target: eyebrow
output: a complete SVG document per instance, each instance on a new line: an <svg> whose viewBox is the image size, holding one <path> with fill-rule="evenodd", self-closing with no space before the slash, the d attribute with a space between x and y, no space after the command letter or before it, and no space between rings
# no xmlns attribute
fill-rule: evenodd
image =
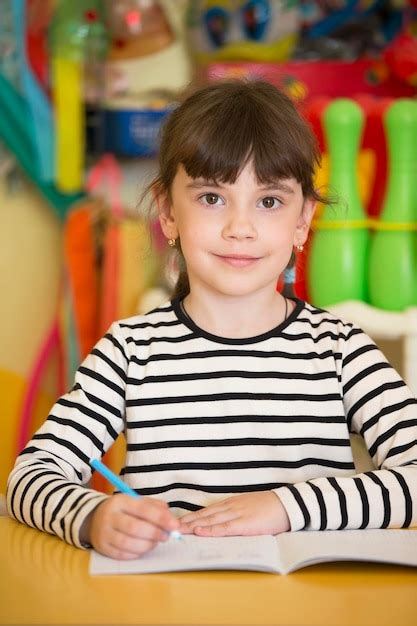
<svg viewBox="0 0 417 626"><path fill-rule="evenodd" d="M268 185L263 186L258 189L260 191L280 191L289 194L294 194L295 190L290 186L282 182L278 181L276 183L272 183ZM216 187L222 189L225 187L220 184L213 181L197 179L192 182L187 184L185 188L194 189L200 189L208 186L211 187Z"/></svg>
<svg viewBox="0 0 417 626"><path fill-rule="evenodd" d="M282 182L278 181L276 183L272 183L268 185L266 185L260 188L261 191L266 190L264 191L273 190L282 191L282 192L290 194L294 194L295 190L290 186Z"/></svg>
<svg viewBox="0 0 417 626"><path fill-rule="evenodd" d="M186 188L194 189L198 189L209 186L216 187L223 187L214 181L211 181L199 179L200 180L195 180L191 183L186 184Z"/></svg>

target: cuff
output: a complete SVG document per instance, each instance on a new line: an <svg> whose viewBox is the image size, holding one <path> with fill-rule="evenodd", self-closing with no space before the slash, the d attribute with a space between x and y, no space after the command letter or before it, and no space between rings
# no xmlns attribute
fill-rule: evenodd
<svg viewBox="0 0 417 626"><path fill-rule="evenodd" d="M273 490L274 492L279 498L287 513L290 523L290 527L291 531L304 530L308 522L299 503L297 501L293 490L288 487L281 487Z"/></svg>
<svg viewBox="0 0 417 626"><path fill-rule="evenodd" d="M88 549L92 547L91 545L81 540L80 533L83 523L91 512L102 502L111 496L94 491L90 491L90 496L87 500L83 502L82 507L75 512L73 519L72 533L73 543L77 548Z"/></svg>

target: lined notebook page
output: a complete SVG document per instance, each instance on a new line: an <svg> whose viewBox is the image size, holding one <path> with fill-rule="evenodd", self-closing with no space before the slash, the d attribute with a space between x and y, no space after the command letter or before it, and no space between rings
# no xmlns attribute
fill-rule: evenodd
<svg viewBox="0 0 417 626"><path fill-rule="evenodd" d="M394 563L413 566L417 566L417 531L409 530L385 529L372 529L368 530L314 531L305 531L294 533L285 533L279 536L276 540L279 546L280 571L286 572L294 570L305 565L328 561L349 560Z"/></svg>
<svg viewBox="0 0 417 626"><path fill-rule="evenodd" d="M152 551L138 559L127 561L114 560L92 551L90 562L90 573L95 575L100 574L116 574L145 573L169 571L225 569L251 569L267 571L276 571L277 563L277 548L276 539L271 536L204 538L191 535L186 535L180 540L172 539L158 546Z"/></svg>
<svg viewBox="0 0 417 626"><path fill-rule="evenodd" d="M170 540L139 559L128 561L114 560L92 551L90 562L90 574L122 574L193 570L238 569L286 573L314 563L351 560L399 564L417 566L417 531L409 530L371 530L309 531L282 534L277 537L267 536L243 537L205 538L185 535L181 541Z"/></svg>

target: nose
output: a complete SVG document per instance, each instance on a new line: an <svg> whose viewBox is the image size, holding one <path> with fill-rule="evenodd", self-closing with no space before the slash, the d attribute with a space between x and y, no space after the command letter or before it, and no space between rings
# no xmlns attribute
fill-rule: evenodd
<svg viewBox="0 0 417 626"><path fill-rule="evenodd" d="M232 210L228 212L226 221L224 225L222 234L225 239L239 240L256 239L257 235L257 231L252 218L248 211L242 210Z"/></svg>

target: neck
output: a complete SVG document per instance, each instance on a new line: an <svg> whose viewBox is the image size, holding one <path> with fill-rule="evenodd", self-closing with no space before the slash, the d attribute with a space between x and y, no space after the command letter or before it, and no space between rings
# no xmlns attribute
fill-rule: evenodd
<svg viewBox="0 0 417 626"><path fill-rule="evenodd" d="M234 338L244 338L256 336L270 331L284 321L293 308L292 302L287 300L280 294L275 292L267 297L262 298L257 294L252 294L243 298L239 297L213 295L206 293L198 295L192 290L184 300L183 304L186 314L201 328L207 332L221 337Z"/></svg>

